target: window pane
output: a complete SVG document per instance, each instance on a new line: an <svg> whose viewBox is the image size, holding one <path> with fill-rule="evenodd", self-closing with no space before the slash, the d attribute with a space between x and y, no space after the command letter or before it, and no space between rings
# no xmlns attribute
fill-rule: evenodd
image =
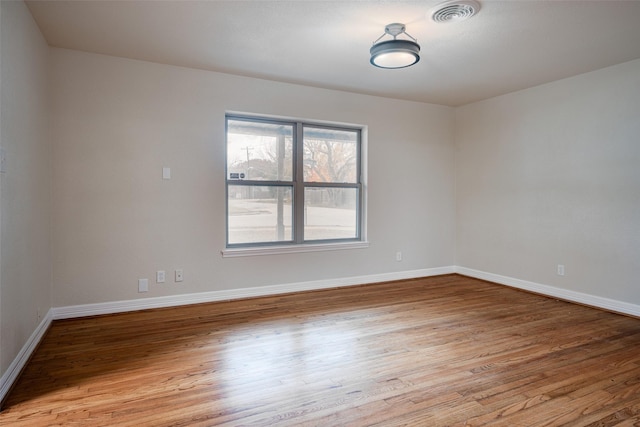
<svg viewBox="0 0 640 427"><path fill-rule="evenodd" d="M258 180L281 181L292 181L293 151L292 145L293 125L283 124L256 122L228 119L227 124L227 171L229 180Z"/></svg>
<svg viewBox="0 0 640 427"><path fill-rule="evenodd" d="M358 131L317 128L305 126L303 133L304 139L303 143L304 175L304 182L357 183Z"/></svg>
<svg viewBox="0 0 640 427"><path fill-rule="evenodd" d="M304 218L305 222L304 231L305 240L323 240L334 239L357 238L357 218L358 190L354 188L320 188L314 187L305 189L305 195Z"/></svg>
<svg viewBox="0 0 640 427"><path fill-rule="evenodd" d="M292 241L292 187L271 186L228 185L228 244Z"/></svg>

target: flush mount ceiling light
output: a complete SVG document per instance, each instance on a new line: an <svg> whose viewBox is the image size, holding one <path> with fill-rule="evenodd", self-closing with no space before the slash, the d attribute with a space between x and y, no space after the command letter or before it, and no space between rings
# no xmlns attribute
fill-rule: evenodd
<svg viewBox="0 0 640 427"><path fill-rule="evenodd" d="M477 14L480 9L480 2L473 0L452 0L440 4L433 8L431 12L431 19L436 22L441 23L465 20Z"/></svg>
<svg viewBox="0 0 640 427"><path fill-rule="evenodd" d="M420 58L419 54L420 48L416 39L406 33L404 24L397 23L393 23L386 26L384 34L378 38L370 49L371 58L370 63L377 67L390 69L405 68L410 66L418 62ZM396 39L400 34L404 34L412 40L400 39ZM391 40L379 41L387 35L394 38Z"/></svg>

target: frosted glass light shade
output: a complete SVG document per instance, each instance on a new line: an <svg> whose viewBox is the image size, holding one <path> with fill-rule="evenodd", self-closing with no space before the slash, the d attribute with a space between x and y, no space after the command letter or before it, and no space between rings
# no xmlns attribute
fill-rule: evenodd
<svg viewBox="0 0 640 427"><path fill-rule="evenodd" d="M404 68L413 65L419 61L420 57L419 55L420 47L417 43L409 40L399 40L395 39L378 43L373 45L370 50L371 57L370 62L373 65L382 68Z"/></svg>

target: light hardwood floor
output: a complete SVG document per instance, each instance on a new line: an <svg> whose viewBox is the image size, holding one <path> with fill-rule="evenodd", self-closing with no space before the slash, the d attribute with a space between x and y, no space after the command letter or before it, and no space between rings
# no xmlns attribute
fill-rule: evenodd
<svg viewBox="0 0 640 427"><path fill-rule="evenodd" d="M449 275L388 283L54 322L8 398L0 417L0 425L34 426L57 425L152 426L222 425L333 426L435 426L480 425L525 426L640 426L640 320L539 296L458 275Z"/></svg>

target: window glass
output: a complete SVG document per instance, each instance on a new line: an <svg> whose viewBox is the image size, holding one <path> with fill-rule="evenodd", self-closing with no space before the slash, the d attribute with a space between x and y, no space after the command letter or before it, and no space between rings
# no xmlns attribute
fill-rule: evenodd
<svg viewBox="0 0 640 427"><path fill-rule="evenodd" d="M304 178L305 182L357 183L358 170L357 166L358 152L358 131L318 128L305 126L303 150Z"/></svg>
<svg viewBox="0 0 640 427"><path fill-rule="evenodd" d="M228 188L228 244L279 242L292 241L292 188L285 186L267 186L233 185Z"/></svg>
<svg viewBox="0 0 640 427"><path fill-rule="evenodd" d="M305 188L304 231L305 240L327 240L348 238L353 239L358 237L357 230L357 217L358 193L356 188L332 188L313 187Z"/></svg>
<svg viewBox="0 0 640 427"><path fill-rule="evenodd" d="M240 120L227 120L227 166L228 180L292 181L293 161L293 147L292 143L293 131L293 125L255 122Z"/></svg>

